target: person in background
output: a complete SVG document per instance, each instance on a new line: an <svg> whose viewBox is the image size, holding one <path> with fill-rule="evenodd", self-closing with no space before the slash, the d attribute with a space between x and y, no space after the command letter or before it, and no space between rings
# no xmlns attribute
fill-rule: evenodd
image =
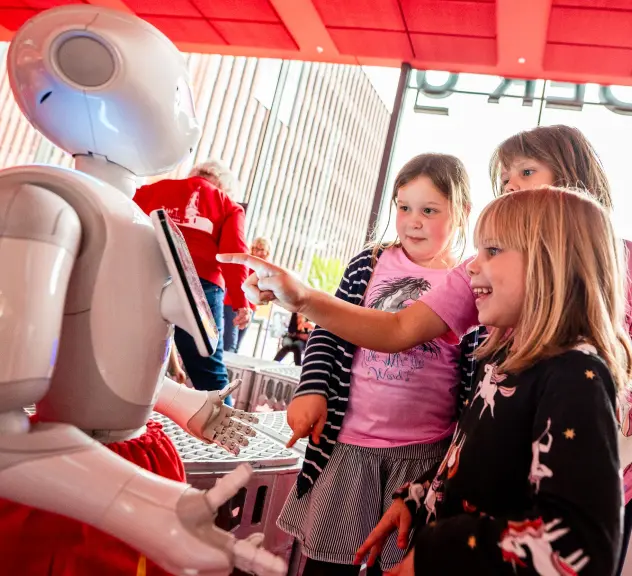
<svg viewBox="0 0 632 576"><path fill-rule="evenodd" d="M241 328L233 322L237 315L233 309L230 294L226 293L224 301L224 312L225 326L223 342L224 350L233 353L238 353L244 336L248 328L249 323L243 328ZM250 253L255 256L264 260L268 260L271 254L271 244L270 240L264 237L258 237L252 242ZM253 315L257 307L255 304L249 303Z"/></svg>
<svg viewBox="0 0 632 576"><path fill-rule="evenodd" d="M168 365L167 370L172 379L181 384L186 384L187 376L182 367L177 350L175 344L172 343L170 352Z"/></svg>
<svg viewBox="0 0 632 576"><path fill-rule="evenodd" d="M220 161L212 160L194 167L187 178L179 180L167 179L143 186L137 190L134 201L147 214L162 207L180 229L186 241L219 333L219 342L215 353L208 358L199 355L193 338L182 329L175 327L175 344L184 364L185 369L194 387L201 390L220 390L228 384L228 375L223 359L224 303L225 290L230 296L232 304L237 313L233 323L244 328L250 320L251 309L241 287L248 275L246 266L222 268L215 258L219 252L230 251L248 253L244 230L245 214L243 208L233 200L238 184L232 172ZM229 397L225 403L232 403Z"/></svg>
<svg viewBox="0 0 632 576"><path fill-rule="evenodd" d="M298 366L302 366L302 356L305 349L306 343L315 327L313 323L309 322L302 314L292 313L288 327L288 331L284 336L282 340L282 346L275 356L274 361L281 362L291 351L294 355L294 363Z"/></svg>

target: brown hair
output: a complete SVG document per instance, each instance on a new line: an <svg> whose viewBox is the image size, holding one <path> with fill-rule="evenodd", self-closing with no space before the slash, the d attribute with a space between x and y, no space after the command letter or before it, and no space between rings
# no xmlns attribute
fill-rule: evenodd
<svg viewBox="0 0 632 576"><path fill-rule="evenodd" d="M618 387L624 386L631 376L632 350L628 334L624 329L625 295L621 244L615 235L609 215L603 207L585 191L576 191L550 187L519 191L498 197L483 210L475 228L475 240L478 247L489 241L498 242L500 248L517 250L525 256L525 295L518 324L509 332L493 327L487 340L475 353L476 358L487 357L505 349L509 352L499 370L507 372L518 372L545 358L552 357L574 347L582 341L593 345L608 366Z"/></svg>
<svg viewBox="0 0 632 576"><path fill-rule="evenodd" d="M540 126L530 130L521 132L509 138L500 144L493 154L490 163L490 174L495 197L503 194L503 184L501 180L501 172L508 167L518 157L529 158L546 164L554 173L554 186L586 189L600 204L607 208L612 208L611 190L602 163L594 148L579 129L563 125L553 126Z"/></svg>
<svg viewBox="0 0 632 576"><path fill-rule="evenodd" d="M457 232L454 249L459 252L461 258L466 246L468 217L471 205L470 196L470 180L464 165L459 159L451 155L432 153L417 155L407 162L400 170L395 179L392 192L392 203L396 206L399 189L422 176L427 176L433 184L450 202L450 214L453 225ZM395 242L385 243L381 241L373 243L372 263L374 267L379 251L394 246L402 246L398 238Z"/></svg>

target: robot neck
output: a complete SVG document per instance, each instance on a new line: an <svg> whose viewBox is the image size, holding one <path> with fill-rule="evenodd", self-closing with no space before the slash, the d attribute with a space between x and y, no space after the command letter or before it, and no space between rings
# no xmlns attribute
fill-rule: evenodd
<svg viewBox="0 0 632 576"><path fill-rule="evenodd" d="M120 165L108 161L105 157L97 155L75 155L75 169L81 172L88 174L113 186L121 191L130 198L134 197L137 187L137 179L136 175Z"/></svg>

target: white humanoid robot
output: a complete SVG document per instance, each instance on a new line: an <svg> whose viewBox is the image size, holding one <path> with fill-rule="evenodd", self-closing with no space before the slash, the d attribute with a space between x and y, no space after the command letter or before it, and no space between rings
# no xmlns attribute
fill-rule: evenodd
<svg viewBox="0 0 632 576"><path fill-rule="evenodd" d="M285 563L261 548L260 534L242 541L214 525L218 507L245 485L252 471L246 466L234 471L207 493L145 471L108 450L103 444L138 438L154 408L194 435L236 453L254 431L243 421L255 420L222 404L226 393L196 391L164 378L174 323L193 334L201 354L211 354L218 336L183 238L162 210L147 218L132 201L137 178L171 170L191 151L199 136L184 58L163 34L134 16L88 5L72 5L41 12L18 31L8 53L8 72L14 95L23 113L40 132L75 157L77 171L49 166L23 166L0 171L0 497L76 519L119 538L171 573L192 575L228 574L234 568L262 575L285 575ZM33 425L23 409L35 403L39 422Z"/></svg>

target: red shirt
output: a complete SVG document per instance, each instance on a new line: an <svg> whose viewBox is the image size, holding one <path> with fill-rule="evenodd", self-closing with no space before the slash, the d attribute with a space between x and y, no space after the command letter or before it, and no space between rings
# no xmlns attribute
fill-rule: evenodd
<svg viewBox="0 0 632 576"><path fill-rule="evenodd" d="M249 306L241 287L248 276L246 266L230 264L223 267L216 259L217 253L248 253L244 230L245 214L243 208L232 200L222 191L200 177L194 177L181 180L162 180L155 183L143 186L137 190L134 200L146 214L162 207L178 226L184 237L199 277L215 284L226 290L234 310Z"/></svg>

